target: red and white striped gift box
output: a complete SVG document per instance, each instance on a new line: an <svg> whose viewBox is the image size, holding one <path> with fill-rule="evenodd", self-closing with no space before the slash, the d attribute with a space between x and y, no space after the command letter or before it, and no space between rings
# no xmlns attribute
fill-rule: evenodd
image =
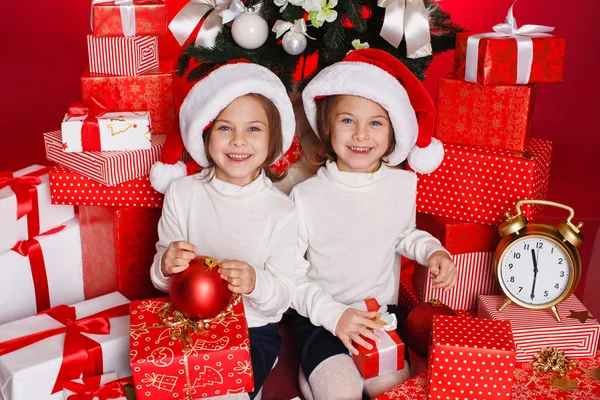
<svg viewBox="0 0 600 400"><path fill-rule="evenodd" d="M108 151L77 153L65 153L62 148L61 131L44 133L44 137L47 159L61 165L71 169L91 179L108 186L114 186L149 174L151 166L160 159L160 154L165 141L166 135L153 135L151 141L153 146L147 150L121 151Z"/></svg>
<svg viewBox="0 0 600 400"><path fill-rule="evenodd" d="M159 67L158 44L158 38L153 36L143 37L96 37L92 35L88 35L88 53L90 72L96 74L135 76Z"/></svg>
<svg viewBox="0 0 600 400"><path fill-rule="evenodd" d="M421 302L425 302L432 298L436 298L454 310L475 310L477 307L479 295L491 295L501 293L500 290L495 269L493 265L493 252L477 252L463 254L453 255L452 258L458 269L458 277L457 284L449 291L434 288L432 279L429 276L429 269L423 266L416 265L413 280L416 289Z"/></svg>
<svg viewBox="0 0 600 400"><path fill-rule="evenodd" d="M512 326L513 334L517 350L517 361L533 361L533 356L539 353L542 348L551 346L564 351L566 357L579 358L593 357L597 349L600 332L600 325L595 318L587 319L583 322L577 318L589 313L583 304L579 301L575 295L571 295L562 303L557 306L562 322L557 322L550 310L532 310L521 307L515 304L508 305L501 313L497 310L505 301L505 296L480 296L478 314L479 318L489 318L497 320L509 320Z"/></svg>

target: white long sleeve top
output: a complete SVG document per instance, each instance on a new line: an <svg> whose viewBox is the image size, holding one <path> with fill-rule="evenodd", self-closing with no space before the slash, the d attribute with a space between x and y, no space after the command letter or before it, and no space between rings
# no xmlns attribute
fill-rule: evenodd
<svg viewBox="0 0 600 400"><path fill-rule="evenodd" d="M292 306L302 315L309 318L314 325L322 326L333 333L341 314L352 304L370 298L376 298L380 304L390 304L394 292L393 265L396 252L425 266L430 255L437 250L444 250L439 241L426 232L415 229L417 176L412 172L383 166L373 173L359 173L338 171L336 163L330 162L318 171L317 175L297 185L290 194L296 205L299 218L298 255L296 275L297 286Z"/></svg>
<svg viewBox="0 0 600 400"><path fill-rule="evenodd" d="M161 217L158 228L159 238L157 250L151 270L151 280L158 290L168 291L170 278L163 275L161 269L161 258L171 242L184 241L194 244L197 249L197 254L221 259L244 260L256 270L256 285L252 293L242 296L249 328L279 321L284 313L290 306L295 288L294 274L297 246L297 217L294 204L288 197L273 186L271 180L262 173L257 179L243 187L222 181L213 176L212 180L203 179L205 172L173 181L166 192Z"/></svg>

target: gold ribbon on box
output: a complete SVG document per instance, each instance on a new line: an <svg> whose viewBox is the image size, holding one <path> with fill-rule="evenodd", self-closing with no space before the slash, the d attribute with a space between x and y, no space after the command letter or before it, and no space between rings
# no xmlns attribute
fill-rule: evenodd
<svg viewBox="0 0 600 400"><path fill-rule="evenodd" d="M426 7L423 0L378 0L377 5L385 9L385 14L382 28L379 35L386 40L392 47L398 48L403 38L405 38L408 58L418 58L431 55L431 38L429 22L429 12Z"/></svg>

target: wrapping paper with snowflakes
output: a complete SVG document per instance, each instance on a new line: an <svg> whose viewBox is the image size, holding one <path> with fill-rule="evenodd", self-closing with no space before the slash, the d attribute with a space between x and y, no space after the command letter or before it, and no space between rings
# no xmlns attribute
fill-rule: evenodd
<svg viewBox="0 0 600 400"><path fill-rule="evenodd" d="M513 85L517 82L518 50L517 40L513 37L481 38L478 44L477 63L477 82L486 85ZM566 39L557 37L532 37L531 41L532 45L532 60L529 77L529 83L562 82ZM456 41L454 64L454 74L457 78L464 79L465 75L467 43L472 33L458 33Z"/></svg>
<svg viewBox="0 0 600 400"><path fill-rule="evenodd" d="M248 392L254 390L254 378L251 362L248 330L242 303L235 305L230 316L213 321L208 331L191 334L191 346L183 339L176 340L172 339L173 329L163 325L158 314L170 298L160 298L150 300L136 301L131 304L131 317L130 356L136 393L139 398L150 398L154 400L173 399L193 399Z"/></svg>
<svg viewBox="0 0 600 400"><path fill-rule="evenodd" d="M504 213L509 212L514 213L516 203L523 199L545 199L547 194L552 146L551 142L533 138L528 144L524 156L518 156L509 151L482 147L467 146L444 144L445 159L437 170L429 174L418 174L417 201L417 211L440 216L491 225L497 225L504 221ZM541 217L543 206L535 205L525 205L520 211L531 221L535 221Z"/></svg>
<svg viewBox="0 0 600 400"><path fill-rule="evenodd" d="M111 151L142 150L151 148L151 132L150 117L147 111L141 112L109 112L95 118L96 122L86 121L89 116L73 116L65 115L61 128L63 149L66 153L89 151ZM97 123L98 129L87 129L91 134L83 134L87 123ZM94 148L95 143L99 144L99 149Z"/></svg>
<svg viewBox="0 0 600 400"><path fill-rule="evenodd" d="M532 122L536 89L536 85L486 86L466 82L448 77L439 78L436 123L434 136L445 143L484 146L521 152L525 151L530 134Z"/></svg>
<svg viewBox="0 0 600 400"><path fill-rule="evenodd" d="M423 400L427 399L428 380L426 372L423 372L405 382L374 398L371 400Z"/></svg>
<svg viewBox="0 0 600 400"><path fill-rule="evenodd" d="M600 325L596 319L577 298L574 294L556 306L562 321L558 322L551 311L547 309L537 310L527 309L513 303L509 304L501 313L498 309L505 301L505 296L480 296L479 301L478 314L479 318L490 318L496 320L507 320L511 322L517 352L516 360L520 362L532 360L534 355L538 354L542 348L551 346L563 351L568 358L582 358L591 357L595 354L598 347L600 332Z"/></svg>
<svg viewBox="0 0 600 400"><path fill-rule="evenodd" d="M510 398L515 364L515 346L511 331L510 321L496 321L474 318L461 318L446 316L434 316L432 339L428 360L429 382L429 399L470 400Z"/></svg>
<svg viewBox="0 0 600 400"><path fill-rule="evenodd" d="M94 1L92 7L92 28L94 36L153 36L166 34L167 26L167 8L165 0L135 0L130 4L117 4L124 2L103 0L101 1Z"/></svg>

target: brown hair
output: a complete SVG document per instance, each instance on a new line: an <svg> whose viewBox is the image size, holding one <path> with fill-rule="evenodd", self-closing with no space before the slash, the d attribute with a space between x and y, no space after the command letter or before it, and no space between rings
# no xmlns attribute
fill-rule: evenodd
<svg viewBox="0 0 600 400"><path fill-rule="evenodd" d="M267 98L259 94L250 93L246 95L242 96L253 100L259 103L266 112L269 132L267 158L259 168L263 170L265 174L271 181L276 182L280 181L287 175L287 171L278 174L270 169L270 165L275 162L283 150L282 124L280 114L275 105ZM214 161L212 160L208 151L208 145L212 131L212 126L203 132L203 140L209 165L207 168L214 168Z"/></svg>
<svg viewBox="0 0 600 400"><path fill-rule="evenodd" d="M324 166L327 161L337 162L337 156L332 146L331 139L331 133L330 129L333 112L343 95L332 95L316 100L316 118L317 128L321 141L323 144L323 150L316 154L316 159L320 166ZM386 157L392 153L395 147L395 137L393 127L391 127L388 147L382 157Z"/></svg>

